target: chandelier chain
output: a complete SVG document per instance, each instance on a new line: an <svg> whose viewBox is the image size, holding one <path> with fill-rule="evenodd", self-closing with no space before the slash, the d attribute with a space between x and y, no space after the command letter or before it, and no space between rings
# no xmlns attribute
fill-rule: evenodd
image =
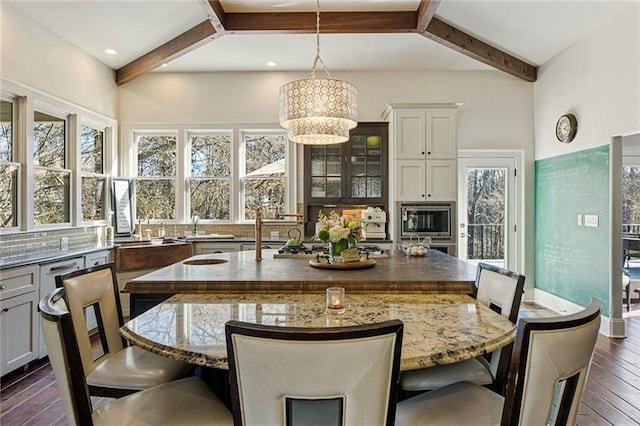
<svg viewBox="0 0 640 426"><path fill-rule="evenodd" d="M329 79L333 79L332 78L325 64L320 55L320 0L316 0L317 7L316 14L316 53L313 64L310 74L311 78L315 78L315 74L318 62L321 63L326 74Z"/></svg>

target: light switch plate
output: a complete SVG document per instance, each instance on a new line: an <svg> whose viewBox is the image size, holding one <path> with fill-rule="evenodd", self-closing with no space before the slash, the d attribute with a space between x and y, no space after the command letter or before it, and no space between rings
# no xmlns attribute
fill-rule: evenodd
<svg viewBox="0 0 640 426"><path fill-rule="evenodd" d="M63 251L67 251L68 249L68 237L61 237L60 240L60 250Z"/></svg>
<svg viewBox="0 0 640 426"><path fill-rule="evenodd" d="M578 226L582 226L582 216L583 215L579 214L577 216L577 224Z"/></svg>
<svg viewBox="0 0 640 426"><path fill-rule="evenodd" d="M584 218L584 222L586 227L598 227L598 219L599 219L598 215L585 215Z"/></svg>

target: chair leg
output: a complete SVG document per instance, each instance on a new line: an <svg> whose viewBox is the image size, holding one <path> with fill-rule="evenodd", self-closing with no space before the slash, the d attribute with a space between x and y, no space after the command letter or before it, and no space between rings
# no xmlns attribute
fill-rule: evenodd
<svg viewBox="0 0 640 426"><path fill-rule="evenodd" d="M631 295L630 283L625 286L626 297L627 305L627 312L629 312L630 311Z"/></svg>

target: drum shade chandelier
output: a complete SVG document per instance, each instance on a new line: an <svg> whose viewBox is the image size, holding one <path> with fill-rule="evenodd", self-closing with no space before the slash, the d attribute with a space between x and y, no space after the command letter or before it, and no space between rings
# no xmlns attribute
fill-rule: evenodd
<svg viewBox="0 0 640 426"><path fill-rule="evenodd" d="M292 81L283 85L280 89L280 126L288 131L288 138L291 142L309 145L324 145L342 143L349 140L349 130L357 126L357 90L350 82L332 79L320 55L320 4L317 0L316 23L316 54L310 74L310 78ZM322 65L328 78L316 78L315 73L319 61Z"/></svg>

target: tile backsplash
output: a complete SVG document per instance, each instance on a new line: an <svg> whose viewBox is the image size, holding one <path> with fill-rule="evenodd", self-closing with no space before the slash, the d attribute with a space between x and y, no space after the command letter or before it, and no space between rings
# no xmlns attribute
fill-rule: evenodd
<svg viewBox="0 0 640 426"><path fill-rule="evenodd" d="M0 235L0 266L23 262L31 260L52 257L80 251L98 248L104 246L103 233L103 226L95 227L72 228L12 234L8 235Z"/></svg>

